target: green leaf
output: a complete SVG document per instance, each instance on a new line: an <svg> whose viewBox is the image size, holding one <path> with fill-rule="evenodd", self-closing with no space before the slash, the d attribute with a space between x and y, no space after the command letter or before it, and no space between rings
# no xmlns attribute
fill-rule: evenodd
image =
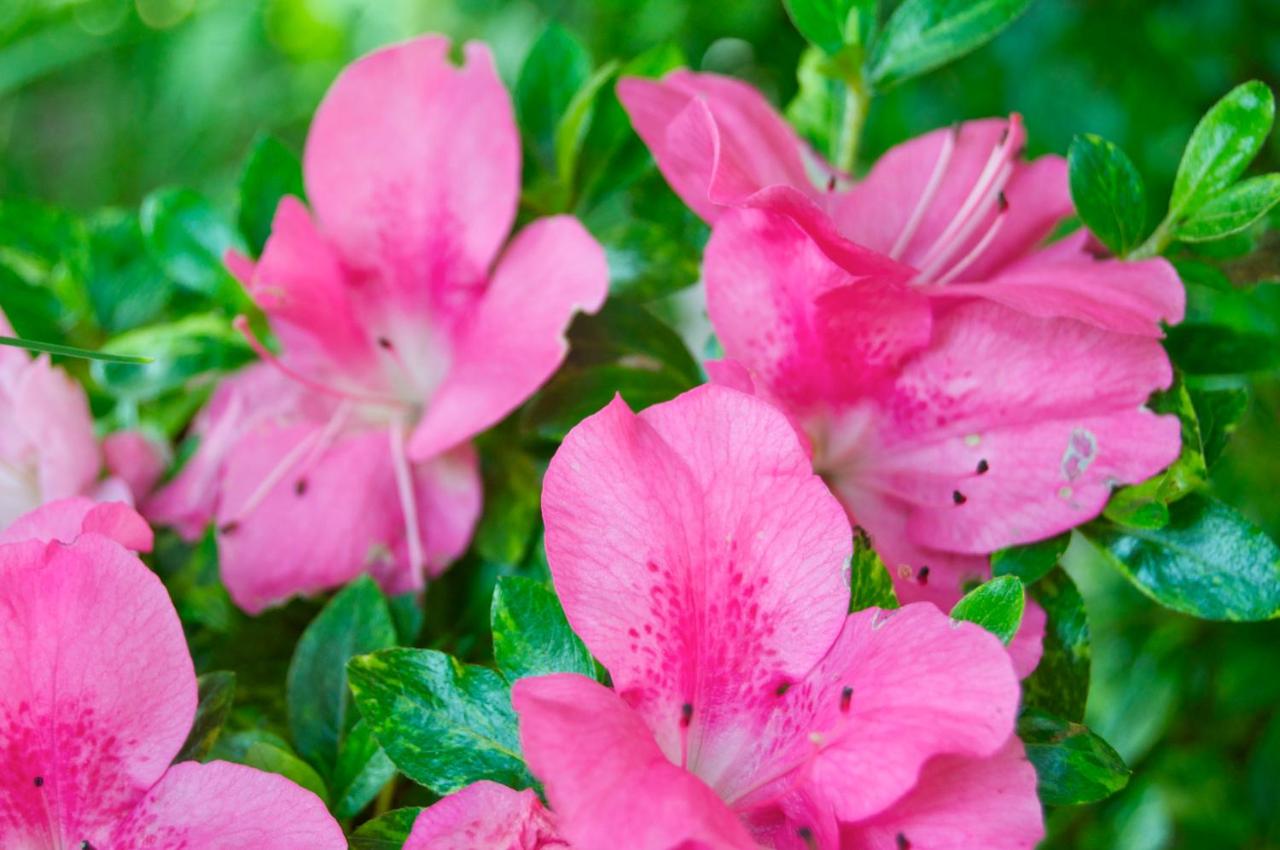
<svg viewBox="0 0 1280 850"><path fill-rule="evenodd" d="M244 166L239 185L239 228L254 255L259 255L269 235L276 210L282 198L289 195L305 201L305 192L300 158L279 139L265 134L256 141Z"/></svg>
<svg viewBox="0 0 1280 850"><path fill-rule="evenodd" d="M203 760L211 751L233 706L235 695L235 673L225 671L217 671L202 675L197 679L198 691L198 701L195 718L186 740L173 762Z"/></svg>
<svg viewBox="0 0 1280 850"><path fill-rule="evenodd" d="M567 193L572 190L580 152L591 123L597 96L618 71L618 62L610 62L593 73L573 95L555 129L553 144L556 167L555 172Z"/></svg>
<svg viewBox="0 0 1280 850"><path fill-rule="evenodd" d="M1240 330L1224 325L1191 322L1175 326L1168 330L1165 344L1178 368L1190 375L1223 375L1267 371L1280 367L1280 338L1263 332Z"/></svg>
<svg viewBox="0 0 1280 850"><path fill-rule="evenodd" d="M83 222L68 212L29 201L0 200L0 303L18 337L60 340L90 313L85 283L89 262L88 238Z"/></svg>
<svg viewBox="0 0 1280 850"><path fill-rule="evenodd" d="M473 539L474 548L484 559L505 563L518 563L532 540L539 520L541 476L538 466L530 455L516 447L507 431L499 430L489 439L482 439L480 446L484 499L483 512Z"/></svg>
<svg viewBox="0 0 1280 850"><path fill-rule="evenodd" d="M395 766L379 745L367 724L361 719L351 729L343 743L332 776L331 788L332 811L339 820L353 817L365 808L396 773Z"/></svg>
<svg viewBox="0 0 1280 850"><path fill-rule="evenodd" d="M851 593L849 613L872 607L886 609L896 609L900 606L889 570L875 551L870 538L862 528L855 528L853 553L848 572L848 581Z"/></svg>
<svg viewBox="0 0 1280 850"><path fill-rule="evenodd" d="M691 388L690 383L666 371L619 365L601 365L591 367L562 369L540 392L525 411L525 426L545 440L560 442L569 431L586 417L602 409L619 393L635 411L671 399Z"/></svg>
<svg viewBox="0 0 1280 850"><path fill-rule="evenodd" d="M1034 709L1026 709L1018 721L1018 734L1025 743L1027 756L1037 771L1039 797L1045 805L1076 805L1100 801L1120 790L1128 783L1130 772L1120 756L1100 737L1081 724L1064 721L1048 713Z"/></svg>
<svg viewBox="0 0 1280 850"><path fill-rule="evenodd" d="M154 321L160 317L176 291L173 284L146 251L137 214L107 208L98 212L87 221L90 250L90 262L87 291L98 324L109 333L119 333Z"/></svg>
<svg viewBox="0 0 1280 850"><path fill-rule="evenodd" d="M1206 464L1209 468L1219 459L1226 445L1247 410L1249 399L1249 392L1243 388L1227 388L1223 389L1190 389L1189 393L1195 409L1201 434L1203 455Z"/></svg>
<svg viewBox="0 0 1280 850"><path fill-rule="evenodd" d="M1021 580L1014 576L1003 576L990 580L967 593L953 608L950 615L954 620L972 622L993 633L1006 645L1010 642L1020 626L1025 604L1025 594Z"/></svg>
<svg viewBox="0 0 1280 850"><path fill-rule="evenodd" d="M585 48L569 31L552 22L532 45L520 70L515 90L515 106L519 124L536 157L548 174L554 174L556 159L556 131L574 98L591 76L591 60Z"/></svg>
<svg viewBox="0 0 1280 850"><path fill-rule="evenodd" d="M491 618L495 660L500 670L511 683L522 677L564 672L578 673L594 678L595 666L591 654L570 627L559 601L553 591L538 581L517 575L499 578L492 600Z"/></svg>
<svg viewBox="0 0 1280 850"><path fill-rule="evenodd" d="M1101 520L1084 527L1085 534L1141 591L1168 608L1205 619L1233 621L1258 621L1280 614L1280 547L1231 507L1196 493L1170 506L1168 525L1159 529L1122 528Z"/></svg>
<svg viewBox="0 0 1280 850"><path fill-rule="evenodd" d="M351 658L396 645L396 631L386 602L376 583L367 576L361 576L335 595L302 633L292 657L286 680L286 695L290 730L298 752L328 777L332 776L344 738L358 718L351 708L345 665Z"/></svg>
<svg viewBox="0 0 1280 850"><path fill-rule="evenodd" d="M452 793L475 781L487 779L518 788L530 787L532 780L520 754L516 717L511 705L509 687L501 675L489 669L461 663L438 650L400 649L385 650L353 659L348 666L350 682L359 710L394 763L405 775L441 795Z"/></svg>
<svg viewBox="0 0 1280 850"><path fill-rule="evenodd" d="M1066 532L1054 537L1034 543L999 550L991 554L991 563L993 576L1014 575L1028 585L1038 581L1056 566L1070 543L1072 533Z"/></svg>
<svg viewBox="0 0 1280 850"><path fill-rule="evenodd" d="M108 341L102 349L106 353L149 357L152 361L142 364L93 362L90 369L94 379L103 389L116 396L140 401L155 398L165 393L187 387L197 379L214 373L230 371L251 361L255 355L224 317L212 314L191 314L173 323L149 326L125 333Z"/></svg>
<svg viewBox="0 0 1280 850"><path fill-rule="evenodd" d="M39 352L80 359L110 363L135 364L147 364L152 362L152 358L140 356L115 354L101 351L94 351L51 343L5 336L0 336L0 345L19 348L35 352Z"/></svg>
<svg viewBox="0 0 1280 850"><path fill-rule="evenodd" d="M1255 80L1236 87L1210 109L1197 125L1184 151L1175 180L1170 203L1169 220L1177 223L1185 215L1195 212L1208 201L1235 181L1258 153L1271 129L1275 110L1273 94L1265 84Z"/></svg>
<svg viewBox="0 0 1280 850"><path fill-rule="evenodd" d="M224 304L238 306L246 302L247 298L223 265L223 256L229 248L244 252L245 247L237 231L200 195L188 189L163 189L149 195L143 202L140 221L143 235L150 254L170 278L180 286Z"/></svg>
<svg viewBox="0 0 1280 850"><path fill-rule="evenodd" d="M839 54L846 46L864 44L864 36L874 24L879 0L784 0L784 5L796 28L808 41L830 55Z"/></svg>
<svg viewBox="0 0 1280 850"><path fill-rule="evenodd" d="M595 234L605 250L610 272L611 294L643 301L652 301L693 285L699 279L703 239L682 238L686 235L670 221L658 222L628 219Z"/></svg>
<svg viewBox="0 0 1280 850"><path fill-rule="evenodd" d="M393 810L364 823L350 835L350 850L401 850L407 839L417 818L423 809L416 807L409 807Z"/></svg>
<svg viewBox="0 0 1280 850"><path fill-rule="evenodd" d="M323 779L309 764L288 750L266 741L256 741L249 745L241 763L261 770L281 775L298 785L314 793L323 800L328 800L328 793Z"/></svg>
<svg viewBox="0 0 1280 850"><path fill-rule="evenodd" d="M1174 237L1185 242L1207 241L1221 238L1245 229L1261 218L1280 201L1280 174L1267 174L1243 181L1214 196L1188 216L1173 232Z"/></svg>
<svg viewBox="0 0 1280 850"><path fill-rule="evenodd" d="M1087 134L1074 138L1068 153L1070 191L1080 217L1093 234L1117 255L1124 255L1141 243L1146 234L1147 201L1143 180L1129 157L1117 146L1099 136Z"/></svg>
<svg viewBox="0 0 1280 850"><path fill-rule="evenodd" d="M1023 681L1023 700L1025 705L1046 710L1058 716L1077 721L1083 718L1089 690L1091 663L1091 643L1089 626L1083 600L1075 584L1063 569L1055 569L1027 589L1031 596L1047 614L1042 657L1033 674Z"/></svg>
<svg viewBox="0 0 1280 850"><path fill-rule="evenodd" d="M990 40L1014 21L1030 6L1031 0L905 0L892 14L874 45L869 65L870 79L881 91L934 69L975 49Z"/></svg>

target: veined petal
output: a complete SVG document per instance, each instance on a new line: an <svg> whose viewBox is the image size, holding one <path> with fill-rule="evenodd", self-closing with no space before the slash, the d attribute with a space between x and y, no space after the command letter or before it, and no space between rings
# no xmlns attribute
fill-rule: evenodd
<svg viewBox="0 0 1280 850"><path fill-rule="evenodd" d="M478 781L426 808L416 819L403 850L540 850L545 840L554 841L556 835L550 814L544 808L533 789L518 791L490 781Z"/></svg>
<svg viewBox="0 0 1280 850"><path fill-rule="evenodd" d="M18 542L25 540L55 541L66 544L74 543L82 534L97 534L113 540L128 549L141 552L151 551L154 536L146 521L130 506L120 502L97 502L86 497L76 497L47 503L17 519L0 534L0 544Z"/></svg>

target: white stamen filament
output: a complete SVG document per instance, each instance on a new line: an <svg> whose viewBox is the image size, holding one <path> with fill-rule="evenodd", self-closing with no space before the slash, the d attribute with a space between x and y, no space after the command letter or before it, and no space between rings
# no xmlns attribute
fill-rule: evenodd
<svg viewBox="0 0 1280 850"><path fill-rule="evenodd" d="M389 430L393 465L399 498L404 518L406 540L410 565L415 577L421 575L425 568L425 558L418 520L418 514L411 473L406 454L405 424L403 418L397 418L391 424Z"/></svg>
<svg viewBox="0 0 1280 850"><path fill-rule="evenodd" d="M889 256L895 260L899 260L914 236L941 184L955 149L957 132L947 132L944 137L943 144L929 178L903 229L889 252Z"/></svg>
<svg viewBox="0 0 1280 850"><path fill-rule="evenodd" d="M962 222L961 226L946 240L941 239L934 245L935 249L942 248L933 259L923 264L914 282L925 282L938 275L958 250L960 250L983 220L982 213L990 208L996 202L1013 171L1013 164L1006 162L996 171L994 179L989 181L989 187L980 200L962 219L958 216L953 222Z"/></svg>
<svg viewBox="0 0 1280 850"><path fill-rule="evenodd" d="M287 474L297 461L308 453L313 446L320 442L324 431L314 431L293 446L277 464L271 469L232 517L222 522L223 526L235 525L242 521L257 508L266 497Z"/></svg>
<svg viewBox="0 0 1280 850"><path fill-rule="evenodd" d="M937 285L944 285L954 280L978 259L985 252L1001 229L1007 217L1007 208L998 213L988 230L970 252L936 281Z"/></svg>

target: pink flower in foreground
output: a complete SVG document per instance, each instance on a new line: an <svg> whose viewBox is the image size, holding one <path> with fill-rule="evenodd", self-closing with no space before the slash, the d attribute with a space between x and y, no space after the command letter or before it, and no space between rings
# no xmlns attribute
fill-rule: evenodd
<svg viewBox="0 0 1280 850"><path fill-rule="evenodd" d="M179 620L161 583L129 549L150 546L150 532L142 518L125 506L77 500L52 503L18 520L0 536L0 702L0 845L9 850L131 850L146 847L210 850L340 850L347 846L341 830L318 798L280 776L225 762L171 764L190 730L197 703L196 679Z"/></svg>
<svg viewBox="0 0 1280 850"><path fill-rule="evenodd" d="M150 486L147 477L161 457L141 433L125 432L108 437L105 444L107 467L114 477L99 481L105 458L94 432L94 424L84 390L73 378L51 364L48 354L33 357L21 349L6 346L0 347L0 531L21 515L49 501L83 495L105 500L133 501L133 485ZM4 314L0 311L0 335L15 335ZM117 451L129 442L138 451ZM142 446L150 447L150 453L143 453Z"/></svg>
<svg viewBox="0 0 1280 850"><path fill-rule="evenodd" d="M793 217L831 258L857 276L871 272L901 274L918 291L937 299L985 298L1037 317L1065 316L1125 333L1160 336L1160 321L1180 322L1186 297L1175 271L1162 259L1137 262L1097 259L1084 231L1042 250L1041 245L1059 223L1073 213L1065 160L1054 155L1024 162L1025 131L1019 116L968 122L913 139L888 151L863 180L853 184L817 157L754 88L730 78L679 70L658 81L630 78L619 83L619 95L670 184L692 209L713 224L729 208L745 206L781 212Z"/></svg>
<svg viewBox="0 0 1280 850"><path fill-rule="evenodd" d="M216 517L224 581L236 602L252 612L296 594L336 586L367 570L393 592L417 588L465 550L481 506L480 478L469 439L513 411L555 371L567 351L563 333L576 310L597 310L607 291L607 268L602 250L575 219L559 216L534 221L502 249L515 216L520 182L520 145L509 100L484 45L467 44L463 66L451 63L447 38L428 36L375 52L344 70L317 111L306 146L304 170L311 211L293 197L282 201L260 262L232 255L227 262L266 314L284 351L223 385L195 427L202 446L180 477L148 505L149 516L193 535Z"/></svg>
<svg viewBox="0 0 1280 850"><path fill-rule="evenodd" d="M956 623L927 603L847 614L851 529L842 509L812 470L794 431L777 409L745 394L709 385L635 415L620 399L579 425L566 438L545 474L543 504L549 565L570 623L612 675L613 691L583 676L565 674L521 679L513 688L525 758L546 789L559 839L578 850L624 845L631 850L682 848L848 848L954 850L1032 848L1043 834L1035 776L1013 731L1020 690L1008 655L997 639L973 625ZM483 823L488 808L454 803L448 817L426 812L435 827ZM495 850L553 845L499 841L465 846Z"/></svg>
<svg viewBox="0 0 1280 850"><path fill-rule="evenodd" d="M960 597L964 584L988 576L987 553L1051 536L1097 516L1116 484L1141 481L1169 465L1180 451L1180 430L1176 417L1156 415L1142 407L1152 392L1170 385L1173 372L1159 341L1150 337L1116 333L1077 320L1033 317L998 304L973 299L938 306L892 278L856 277L830 259L793 219L773 213L745 209L721 216L706 250L704 268L710 317L730 361L708 365L714 379L760 393L783 408L810 443L814 464L858 524L867 529L906 599L928 599L947 609ZM1032 607L1015 653L1023 673L1034 668L1043 613Z"/></svg>

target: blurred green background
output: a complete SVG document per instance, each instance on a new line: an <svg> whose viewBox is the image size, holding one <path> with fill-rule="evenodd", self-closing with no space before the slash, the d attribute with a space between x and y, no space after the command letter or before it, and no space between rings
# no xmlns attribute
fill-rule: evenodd
<svg viewBox="0 0 1280 850"><path fill-rule="evenodd" d="M0 199L26 198L87 214L112 205L133 210L157 186L178 185L197 189L232 211L242 164L256 134L269 130L300 150L310 115L336 72L352 58L382 44L428 30L493 45L503 77L513 83L526 51L548 20L560 21L588 46L597 64L674 41L695 66L746 77L782 105L796 92L795 68L803 46L777 0L576 0L569 2L446 0L2 0L0 15ZM1280 624L1224 625L1196 622L1155 607L1087 552L1077 552L1070 567L1087 600L1094 636L1094 688L1089 707L1090 726L1114 744L1136 771L1128 789L1102 805L1051 812L1052 848L1280 848ZM1075 133L1096 132L1121 145L1144 172L1154 204L1163 202L1189 131L1205 109L1233 85L1251 78L1280 83L1280 3L1275 0L1039 0L1024 18L982 51L874 101L862 154L868 161L896 140L958 119L1018 111L1027 119L1033 151L1064 151ZM1279 387L1273 374L1214 379L1251 388L1250 412L1213 476L1218 494L1280 537ZM1191 293L1192 316L1230 317L1280 336L1280 248L1273 232L1213 248L1236 289L1207 298ZM1255 171L1280 169L1280 137L1273 136Z"/></svg>

